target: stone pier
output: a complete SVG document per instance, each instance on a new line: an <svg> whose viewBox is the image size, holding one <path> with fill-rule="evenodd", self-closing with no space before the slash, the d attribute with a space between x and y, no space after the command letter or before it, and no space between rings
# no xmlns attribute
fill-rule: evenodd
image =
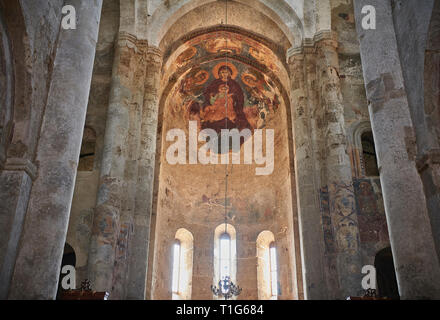
<svg viewBox="0 0 440 320"><path fill-rule="evenodd" d="M162 54L160 50L154 47L149 47L146 56L146 75L145 80L143 105L142 109L139 158L137 170L138 170L137 184L135 193L136 197L135 204L133 235L131 242L129 276L127 294L127 299L136 299L140 300L145 299L146 292L147 272L148 255L150 242L150 228L153 199L154 175L156 156L156 143L159 102L159 92L162 58Z"/></svg>
<svg viewBox="0 0 440 320"><path fill-rule="evenodd" d="M347 138L345 130L345 122L339 73L338 41L332 31L316 35L317 65L319 106L320 110L318 129L321 133L321 154L325 168L322 173L321 194L321 201L328 201L327 211L322 214L327 214L332 227L330 229L333 234L334 251L326 255L328 262L328 273L335 283L332 285L333 299L356 296L362 293L361 281L362 277L361 268L362 270L359 242L359 232L350 161L347 150ZM339 294L336 286L339 285Z"/></svg>
<svg viewBox="0 0 440 320"><path fill-rule="evenodd" d="M295 165L296 187L298 198L298 209L301 243L304 286L304 294L306 299L326 299L327 295L324 270L324 263L323 259L324 247L321 224L321 218L318 199L318 190L315 169L315 156L311 132L311 108L309 96L311 89L311 82L315 77L313 48L299 48L290 52L289 63L291 78L292 119L295 141Z"/></svg>
<svg viewBox="0 0 440 320"><path fill-rule="evenodd" d="M52 75L51 84L46 105L37 154L38 173L32 187L19 249L16 261L9 294L9 299L54 299L56 295L61 263L66 236L85 119L100 19L102 0L89 1L73 0L69 3L75 7L78 21L76 30L61 30ZM25 184L30 182L22 179Z"/></svg>
<svg viewBox="0 0 440 320"><path fill-rule="evenodd" d="M409 109L407 95L405 89L392 16L391 0L355 0L356 25L360 43L363 71L369 105L369 109L377 155L391 245L399 290L402 299L440 299L440 267L434 244L422 182L416 167L416 146L414 129ZM376 30L364 30L361 25L363 16L360 11L364 5L372 5L376 8L377 20Z"/></svg>
<svg viewBox="0 0 440 320"><path fill-rule="evenodd" d="M158 99L162 53L156 48L148 46L146 41L138 39L130 33L120 31L114 60L112 86L109 105L100 178L100 184L94 218L89 256L89 276L95 290L111 292L110 299L145 299L150 224L156 147Z"/></svg>
<svg viewBox="0 0 440 320"><path fill-rule="evenodd" d="M139 149L139 140L143 99L143 84L145 77L145 63L146 43L125 32L120 32L115 51L110 98L109 103L100 177L100 183L95 211L89 252L88 271L94 290L111 292L110 299L120 299L125 298L127 265L129 254L129 239L133 231L133 222L135 207L135 194L137 183L137 165Z"/></svg>

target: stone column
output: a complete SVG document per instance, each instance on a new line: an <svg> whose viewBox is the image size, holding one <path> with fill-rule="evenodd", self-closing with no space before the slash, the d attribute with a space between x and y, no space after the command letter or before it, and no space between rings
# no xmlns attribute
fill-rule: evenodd
<svg viewBox="0 0 440 320"><path fill-rule="evenodd" d="M129 240L133 230L133 217L135 209L135 196L137 181L137 163L139 155L139 140L141 125L141 110L143 102L143 82L145 78L145 62L146 42L139 40L134 36L120 31L115 52L112 79L112 85L108 109L99 187L94 217L88 261L88 273L94 290L110 292L110 299L124 299L126 294L126 280L129 252Z"/></svg>
<svg viewBox="0 0 440 320"><path fill-rule="evenodd" d="M327 255L328 272L330 280L335 282L329 287L333 295L328 298L345 298L349 296L356 296L362 293L361 281L362 277L361 268L362 270L359 242L359 233L350 161L347 151L347 139L345 129L344 108L339 75L339 62L337 49L338 43L332 32L319 34L315 37L317 54L317 68L319 96L320 102L318 106L320 115L318 123L320 127L322 140L321 153L325 167L323 174L323 187L321 191L323 203L326 202L327 211L325 224L331 224L327 230L334 234L325 240L334 244L334 251Z"/></svg>
<svg viewBox="0 0 440 320"><path fill-rule="evenodd" d="M292 117L295 154L295 172L298 203L298 212L300 229L304 286L304 299L327 299L327 292L325 280L323 255L325 251L322 231L320 210L318 200L318 188L316 178L315 156L311 132L311 106L308 97L308 89L314 76L314 68L313 55L309 48L300 48L290 51L289 64L291 83L292 111Z"/></svg>
<svg viewBox="0 0 440 320"><path fill-rule="evenodd" d="M147 276L148 250L150 243L150 224L152 209L156 152L156 145L158 118L159 102L159 94L162 59L162 52L157 48L153 47L149 47L146 56L146 70L142 113L139 157L137 171L137 182L135 194L136 196L134 216L134 231L130 242L131 250L127 296L128 299L136 299L140 300L145 299Z"/></svg>
<svg viewBox="0 0 440 320"><path fill-rule="evenodd" d="M41 130L36 160L38 164L38 175L33 184L21 240L21 245L17 257L9 295L9 299L54 299L56 294L61 262L66 236L84 125L93 67L102 4L102 0L89 1L73 0L69 3L75 7L78 21L76 30L61 30L44 117Z"/></svg>
<svg viewBox="0 0 440 320"><path fill-rule="evenodd" d="M392 17L391 1L387 0L355 0L355 15L360 44L363 70L377 155L391 245L399 290L401 299L440 298L440 270L438 258L436 253L426 206L426 201L421 180L416 168L415 159L415 137L405 90ZM373 5L376 10L376 30L364 30L361 25L363 16L361 10L364 5Z"/></svg>
<svg viewBox="0 0 440 320"><path fill-rule="evenodd" d="M21 233L31 190L32 182L36 176L36 168L30 161L21 159L13 159L9 158L7 162L0 174L0 260L0 299L7 299L10 283L14 269L15 262Z"/></svg>

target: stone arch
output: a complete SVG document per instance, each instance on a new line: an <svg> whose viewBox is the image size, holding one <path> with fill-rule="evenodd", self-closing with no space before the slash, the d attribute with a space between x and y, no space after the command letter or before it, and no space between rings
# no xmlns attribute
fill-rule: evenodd
<svg viewBox="0 0 440 320"><path fill-rule="evenodd" d="M151 17L149 21L148 40L151 45L158 46L166 33L173 24L189 12L201 6L208 4L214 4L216 0L186 0L175 3L171 3L167 1L156 2L150 5L150 13ZM286 2L280 2L276 0L237 0L233 2L244 4L250 7L256 8L276 23L290 41L292 45L297 45L301 43L303 38L303 29L301 20L294 8ZM302 8L301 4L295 8Z"/></svg>

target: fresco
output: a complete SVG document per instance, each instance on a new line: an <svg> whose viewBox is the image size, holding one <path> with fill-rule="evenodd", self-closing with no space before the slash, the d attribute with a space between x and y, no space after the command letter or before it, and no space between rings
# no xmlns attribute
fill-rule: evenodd
<svg viewBox="0 0 440 320"><path fill-rule="evenodd" d="M327 185L319 190L320 206L321 213L322 217L322 223L324 240L325 248L325 253L327 254L336 253L336 247L333 230L331 217L330 214L329 194Z"/></svg>
<svg viewBox="0 0 440 320"><path fill-rule="evenodd" d="M279 91L270 78L252 67L237 61L221 59L206 62L191 69L181 77L170 97L168 104L174 117L184 119L182 126L187 126L189 121L197 121L199 130L212 129L219 134L222 129L236 129L240 130L247 129L252 130L265 128L270 121L281 104Z"/></svg>
<svg viewBox="0 0 440 320"><path fill-rule="evenodd" d="M217 31L215 32L207 33L194 38L190 40L182 46L170 57L169 61L175 61L176 68L180 68L198 58L211 55L228 54L231 56L238 55L242 56L265 67L270 71L278 74L282 68L278 58L271 49L265 45L250 38L244 35L232 32L224 31Z"/></svg>
<svg viewBox="0 0 440 320"><path fill-rule="evenodd" d="M356 213L355 200L355 196L352 190L352 185L343 183L333 183L328 186L323 187L319 190L324 239L326 253L334 253L337 251L355 252L358 248L359 244L358 225L354 214ZM332 220L332 212L334 214Z"/></svg>
<svg viewBox="0 0 440 320"><path fill-rule="evenodd" d="M354 188L356 195L356 202L358 214L358 218L360 238L362 242L367 242L388 241L388 235L386 219L384 212L378 206L379 201L382 201L382 198L378 199L381 194L380 188L376 193L372 183L369 179L356 179L354 182ZM376 185L380 187L380 181L377 179Z"/></svg>

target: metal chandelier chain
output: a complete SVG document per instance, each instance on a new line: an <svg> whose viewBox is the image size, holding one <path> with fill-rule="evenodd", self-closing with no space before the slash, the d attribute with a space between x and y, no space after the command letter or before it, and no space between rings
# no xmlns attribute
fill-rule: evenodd
<svg viewBox="0 0 440 320"><path fill-rule="evenodd" d="M225 223L225 233L227 233L227 205L228 183L228 165L229 161L226 161L225 172L225 215L224 219ZM229 90L226 91L225 102L225 127L226 131L224 132L227 132L228 128L228 98ZM225 0L225 24L227 27L228 21L228 0ZM226 66L228 66L228 47L227 36L226 39L226 54L225 58ZM228 80L227 78L226 86L228 87ZM228 149L227 157L229 158L229 151ZM220 134L221 139L223 140L223 136ZM228 137L228 147L229 145L229 135ZM223 145L223 142L220 144Z"/></svg>

